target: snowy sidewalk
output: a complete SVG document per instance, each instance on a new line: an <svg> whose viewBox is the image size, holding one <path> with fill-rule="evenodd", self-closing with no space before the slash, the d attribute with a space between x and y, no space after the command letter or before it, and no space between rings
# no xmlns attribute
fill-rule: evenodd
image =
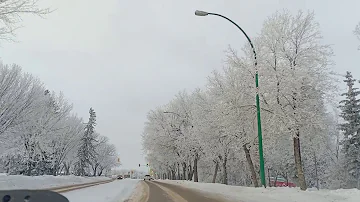
<svg viewBox="0 0 360 202"><path fill-rule="evenodd" d="M103 177L90 177L68 176L30 176L12 175L6 176L8 175L0 175L0 190L4 190L25 189L44 189L65 186L94 182L108 180L111 178Z"/></svg>
<svg viewBox="0 0 360 202"><path fill-rule="evenodd" d="M324 202L360 202L360 190L355 189L323 190L318 191L316 190L302 191L297 188L277 187L279 188L257 188L236 186L232 186L220 184L206 183L197 183L186 181L180 181L162 180L161 182L169 183L178 185L199 190L200 191L218 194L231 201L256 202Z"/></svg>

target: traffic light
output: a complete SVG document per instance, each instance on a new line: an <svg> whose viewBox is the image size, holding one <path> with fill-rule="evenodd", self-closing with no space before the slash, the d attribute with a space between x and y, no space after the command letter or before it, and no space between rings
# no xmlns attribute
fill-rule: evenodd
<svg viewBox="0 0 360 202"><path fill-rule="evenodd" d="M139 168L141 166L139 163Z"/></svg>

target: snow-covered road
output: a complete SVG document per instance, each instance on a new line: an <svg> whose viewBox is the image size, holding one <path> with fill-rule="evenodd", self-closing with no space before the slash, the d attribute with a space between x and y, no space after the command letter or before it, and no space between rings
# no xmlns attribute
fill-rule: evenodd
<svg viewBox="0 0 360 202"><path fill-rule="evenodd" d="M113 182L96 186L91 187L73 191L61 194L67 197L70 202L93 202L91 201L98 202L121 202L129 198L134 190L139 180L123 179L125 180L117 180Z"/></svg>

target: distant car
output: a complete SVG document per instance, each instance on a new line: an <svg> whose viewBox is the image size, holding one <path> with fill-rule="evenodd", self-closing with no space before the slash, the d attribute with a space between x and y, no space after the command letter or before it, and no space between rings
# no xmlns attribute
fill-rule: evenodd
<svg viewBox="0 0 360 202"><path fill-rule="evenodd" d="M118 176L117 177L118 180L122 180L124 178L120 175Z"/></svg>
<svg viewBox="0 0 360 202"><path fill-rule="evenodd" d="M151 181L152 179L153 178L149 175L145 175L144 178L144 182L146 180Z"/></svg>

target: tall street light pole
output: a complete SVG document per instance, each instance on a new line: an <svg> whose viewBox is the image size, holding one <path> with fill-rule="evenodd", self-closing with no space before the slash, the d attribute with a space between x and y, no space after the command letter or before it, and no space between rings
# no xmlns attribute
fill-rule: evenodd
<svg viewBox="0 0 360 202"><path fill-rule="evenodd" d="M253 45L253 44L248 36L240 26L230 19L222 15L215 13L211 13L203 11L196 10L194 15L201 16L213 15L221 17L227 20L237 27L245 36L250 44L254 54L255 64L254 62L255 68L255 75L256 95L256 101L258 130L258 138L259 148L260 168L260 174L261 182L264 187L266 187L265 174L264 162L263 153L262 133L261 122L260 110L259 93L258 74L257 61L257 57L255 49Z"/></svg>

